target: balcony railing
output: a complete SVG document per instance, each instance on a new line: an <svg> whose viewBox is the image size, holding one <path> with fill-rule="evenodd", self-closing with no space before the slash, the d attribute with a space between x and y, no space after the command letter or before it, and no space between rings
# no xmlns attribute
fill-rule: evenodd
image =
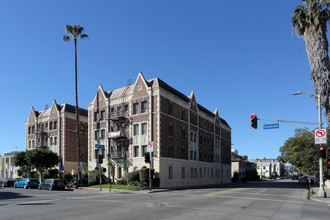
<svg viewBox="0 0 330 220"><path fill-rule="evenodd" d="M108 116L108 120L123 120L123 121L128 119L129 117L129 115L127 111L118 111L114 112L111 112Z"/></svg>

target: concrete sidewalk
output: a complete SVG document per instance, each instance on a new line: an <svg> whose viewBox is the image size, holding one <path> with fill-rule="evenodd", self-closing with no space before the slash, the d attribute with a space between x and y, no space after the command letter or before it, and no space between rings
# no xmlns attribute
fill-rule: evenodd
<svg viewBox="0 0 330 220"><path fill-rule="evenodd" d="M318 195L319 187L311 187L310 190L310 197L309 195L310 200L318 202L330 204L330 188L329 188L325 186L324 187L324 191L326 192L326 196L328 197L324 198L319 198Z"/></svg>

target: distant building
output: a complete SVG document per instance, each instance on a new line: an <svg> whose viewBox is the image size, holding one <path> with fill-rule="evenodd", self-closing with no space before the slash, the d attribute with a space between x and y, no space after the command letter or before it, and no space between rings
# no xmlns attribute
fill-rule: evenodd
<svg viewBox="0 0 330 220"><path fill-rule="evenodd" d="M255 162L257 164L257 168L258 174L262 177L270 177L275 174L276 174L279 176L284 176L285 168L284 164L279 160L277 159L271 159L268 157L263 158L265 159L256 159Z"/></svg>
<svg viewBox="0 0 330 220"><path fill-rule="evenodd" d="M144 156L147 151L148 144L153 143L153 159L152 166L159 177L161 187L173 187L203 185L227 183L231 182L231 129L225 120L220 117L217 108L213 113L197 103L194 92L187 96L178 91L158 78L146 80L140 72L135 83L126 87L106 92L100 85L94 100L88 105L88 123L89 127L88 148L88 165L90 171L96 167L96 157L95 147L98 143L105 147L105 158L103 166L107 166L107 160L115 161L116 165L116 179L121 178L125 171L123 162L125 154L128 159L129 172L139 169L144 166L150 167L144 160Z"/></svg>
<svg viewBox="0 0 330 220"><path fill-rule="evenodd" d="M254 170L256 164L253 162L248 161L248 156L242 156L238 155L238 151L236 150L232 150L231 155L231 174L232 178L235 172L237 172L238 173L240 178L245 177L247 177L247 173L250 171Z"/></svg>
<svg viewBox="0 0 330 220"><path fill-rule="evenodd" d="M57 153L62 160L65 172L76 173L78 172L78 160L76 132L76 125L75 106L67 104L58 105L55 100L54 100L50 108L47 108L42 111L37 111L32 107L30 111L29 117L26 123L26 150L29 150L39 148L46 148ZM88 137L88 111L84 109L80 108L79 116L80 128L81 158L85 170L87 170L87 159L88 151L87 147Z"/></svg>
<svg viewBox="0 0 330 220"><path fill-rule="evenodd" d="M12 152L0 154L0 178L17 178L19 177L17 171L20 168L13 165L13 158L16 153L19 153L16 151L14 151Z"/></svg>

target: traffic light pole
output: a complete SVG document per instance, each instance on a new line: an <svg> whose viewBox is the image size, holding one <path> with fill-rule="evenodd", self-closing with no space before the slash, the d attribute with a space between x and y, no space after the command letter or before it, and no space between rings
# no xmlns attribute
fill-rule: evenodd
<svg viewBox="0 0 330 220"><path fill-rule="evenodd" d="M326 197L324 189L323 171L323 159L321 156L319 159L319 165L320 187L318 193L318 197L320 198L324 198ZM318 102L318 111L319 129L323 128L322 127L322 123L321 108L321 99L320 94L317 94Z"/></svg>

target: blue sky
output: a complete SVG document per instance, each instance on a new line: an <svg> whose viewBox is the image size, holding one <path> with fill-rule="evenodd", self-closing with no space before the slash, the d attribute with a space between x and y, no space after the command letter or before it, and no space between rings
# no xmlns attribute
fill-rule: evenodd
<svg viewBox="0 0 330 220"><path fill-rule="evenodd" d="M232 129L232 148L238 150L240 155L247 155L250 159L280 156L279 149L289 137L293 137L296 127L281 122L279 129L266 130L262 129L264 122L259 120L258 130L250 130L250 114L257 113L259 118L281 120L318 122L316 103L308 94L293 97L292 93L298 91L314 91L310 75L310 69L303 40L293 35L291 29L291 18L293 10L302 1L294 0L266 1L262 0L246 1L240 0L236 1L200 0L178 0L157 1L153 0L89 1L35 1L6 1L0 1L0 28L2 32L0 39L0 94L1 100L0 153L25 149L25 124L32 106L40 112L55 99L58 104L75 104L74 89L74 42L64 43L61 38L65 33L65 24L83 26L90 39L78 41L78 63L79 105L84 109L92 101L100 83L106 91L126 86L127 80L131 78L134 83L139 72L142 72L146 79L159 78L186 95L194 91L198 103L212 111L218 108L221 117L227 121ZM312 129L316 126L305 126Z"/></svg>

